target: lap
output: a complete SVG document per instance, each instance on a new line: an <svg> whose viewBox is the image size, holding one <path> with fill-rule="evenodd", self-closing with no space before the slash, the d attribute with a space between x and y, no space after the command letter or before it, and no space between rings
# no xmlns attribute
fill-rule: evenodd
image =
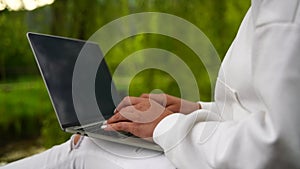
<svg viewBox="0 0 300 169"><path fill-rule="evenodd" d="M124 168L128 168L132 169L137 168L152 168L163 169L174 168L167 158L165 157L163 153L146 149L134 147L129 146L102 140L89 138L88 137L84 137L78 148L74 150L80 153L92 155L95 159L103 159L105 158L116 165Z"/></svg>
<svg viewBox="0 0 300 169"><path fill-rule="evenodd" d="M124 168L159 168L174 168L167 158L162 154L154 151L133 147L122 145L101 140L97 140L86 137L82 137L78 142L77 145L74 145L72 139L58 146L56 146L42 153L13 163L8 165L0 169L19 168L28 168L25 166L30 166L30 168L99 168L109 168L115 169Z"/></svg>

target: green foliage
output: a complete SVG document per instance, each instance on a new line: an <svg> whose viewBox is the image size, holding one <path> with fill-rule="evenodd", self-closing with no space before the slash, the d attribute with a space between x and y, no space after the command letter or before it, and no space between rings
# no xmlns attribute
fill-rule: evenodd
<svg viewBox="0 0 300 169"><path fill-rule="evenodd" d="M63 132L58 123L55 115L54 112L51 112L51 114L48 114L46 119L43 119L42 122L42 127L40 131L41 133L40 140L39 140L41 143L45 148L49 148L53 146L54 145L62 143L69 139L70 139L71 134Z"/></svg>
<svg viewBox="0 0 300 169"><path fill-rule="evenodd" d="M19 82L3 84L0 85L0 116L1 116L0 120L1 130L9 134L11 130L11 132L16 135L26 136L30 133L22 133L24 132L31 131L33 132L36 128L36 126L40 126L39 121L43 120L47 113L50 113L51 108L49 104L49 100L45 92L43 84L39 81L30 81L26 80L25 82L19 81ZM23 130L25 128L28 130Z"/></svg>
<svg viewBox="0 0 300 169"><path fill-rule="evenodd" d="M111 49L107 55L106 54L107 61L112 71L113 72L121 61L134 52L147 48L157 48L172 52L174 54L184 61L187 66L192 70L192 72L197 79L199 89L202 101L208 101L211 97L211 85L206 70L201 61L196 54L192 52L189 48L179 41L166 36L158 35L145 34L143 35L138 35L134 37L126 39L121 42ZM130 87L130 95L139 96L140 94L150 92L155 89L159 89L169 94L179 97L181 97L179 88L174 78L165 72L159 70L151 69L140 72L131 82ZM193 77L187 77L187 84L189 79L193 79ZM174 67L175 70L177 65L170 65L170 67ZM122 78L126 78L126 74L122 74ZM123 84L117 83L117 86ZM171 63L164 63L167 64L173 64ZM187 97L186 99L192 99ZM144 62L140 61L142 63Z"/></svg>
<svg viewBox="0 0 300 169"><path fill-rule="evenodd" d="M0 50L0 131L5 137L1 142L8 142L12 139L19 139L23 137L40 136L42 144L48 147L64 141L68 139L69 135L61 131L58 124L45 88L41 80L31 51L26 39L25 35L27 31L31 31L58 35L82 39L87 39L102 26L111 21L125 15L141 12L154 11L168 13L181 17L189 21L198 27L207 35L214 45L218 52L221 58L223 58L234 37L242 18L250 4L250 1L223 0L171 0L167 1L157 0L91 0L87 1L79 0L56 0L54 4L49 6L30 11L9 12L7 10L0 12L0 27L1 33ZM211 87L206 71L201 62L193 52L186 46L180 42L174 39L160 35L154 35L144 34L125 39L111 49L106 57L110 68L113 72L121 61L134 52L146 48L157 48L164 49L173 53L180 57L191 69L197 80L202 100L211 100ZM150 92L155 89L160 89L167 93L180 97L179 87L173 78L165 72L154 70L146 70L139 73L135 76L130 84L129 94L138 96L139 94ZM124 88L121 83L119 87Z"/></svg>
<svg viewBox="0 0 300 169"><path fill-rule="evenodd" d="M0 129L1 133L4 133L1 142L5 144L11 139L17 140L22 138L31 137L35 137L41 135L43 136L41 140L42 140L44 146L51 146L56 143L64 141L69 138L68 134L62 132L60 128L52 108L48 95L46 91L43 83L40 78L38 79L23 79L18 82L3 84L0 85Z"/></svg>

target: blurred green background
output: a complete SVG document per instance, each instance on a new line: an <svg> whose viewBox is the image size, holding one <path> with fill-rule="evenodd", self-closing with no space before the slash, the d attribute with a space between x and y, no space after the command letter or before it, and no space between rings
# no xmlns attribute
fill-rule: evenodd
<svg viewBox="0 0 300 169"><path fill-rule="evenodd" d="M96 31L107 23L125 15L141 12L152 11L168 13L184 18L200 28L209 38L218 52L221 59L223 58L236 33L242 19L250 5L250 0L150 0L63 0L49 1L50 5L41 5L41 7L29 6L21 0L0 0L0 29L1 33L0 42L0 129L1 136L0 143L0 162L9 162L37 152L27 148L34 147L40 151L65 141L70 135L61 131L57 121L55 115L26 38L26 32L30 31L57 35L86 40ZM197 79L202 100L211 100L211 90L206 71L201 62L189 48L177 40L161 35L144 34L125 39L109 51L107 61L112 72L122 60L135 51L146 48L158 48L165 49L176 54L189 65ZM130 95L138 95L149 92L158 87L166 93L180 97L178 87L173 78L163 72L156 70L147 70L137 74L130 85ZM21 150L26 152L21 155L16 155L12 153ZM31 0L33 4L39 2Z"/></svg>

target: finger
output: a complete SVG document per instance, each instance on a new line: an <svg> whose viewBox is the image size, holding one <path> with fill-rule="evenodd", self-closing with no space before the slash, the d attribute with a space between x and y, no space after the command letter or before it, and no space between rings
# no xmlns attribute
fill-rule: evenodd
<svg viewBox="0 0 300 169"><path fill-rule="evenodd" d="M153 100L157 102L163 106L165 107L168 103L168 99L167 96L169 95L163 94L149 94L148 98L149 97L152 101Z"/></svg>
<svg viewBox="0 0 300 169"><path fill-rule="evenodd" d="M142 98L149 98L149 94L145 93L144 92L143 94L139 96Z"/></svg>
<svg viewBox="0 0 300 169"><path fill-rule="evenodd" d="M114 114L118 113L118 111L116 107L113 112Z"/></svg>
<svg viewBox="0 0 300 169"><path fill-rule="evenodd" d="M116 114L112 116L112 117L107 120L107 122L108 124L113 123L119 122L122 121L128 121L128 119L127 119L123 116L121 115L123 114L117 113Z"/></svg>
<svg viewBox="0 0 300 169"><path fill-rule="evenodd" d="M126 96L119 104L116 108L115 112L117 112L121 110L121 109L125 107L134 105L140 102L141 100L141 98L136 97Z"/></svg>
<svg viewBox="0 0 300 169"><path fill-rule="evenodd" d="M134 106L128 106L124 108L123 108L115 114L109 119L107 121L108 124L123 121L141 122L143 122L143 120L145 120L144 116L147 115L137 108L144 109L146 108L141 106L143 104L138 104ZM148 107L147 108L148 110Z"/></svg>
<svg viewBox="0 0 300 169"><path fill-rule="evenodd" d="M134 106L129 106L125 108L121 109L119 113L124 117L130 121L138 123L148 123L152 122L158 118L165 110L165 108L163 107L158 103L154 101L151 101L150 105L145 106L147 105L141 103Z"/></svg>
<svg viewBox="0 0 300 169"><path fill-rule="evenodd" d="M147 94L145 93L141 95L140 98L148 98L149 100L149 98L159 103L161 103L162 98L161 100L161 98L164 96L161 96L165 94Z"/></svg>
<svg viewBox="0 0 300 169"><path fill-rule="evenodd" d="M135 135L138 134L137 124L136 123L128 122L120 122L118 123L109 124L109 125L103 127L104 130L109 131L122 131L129 132Z"/></svg>
<svg viewBox="0 0 300 169"><path fill-rule="evenodd" d="M128 120L134 122L141 122L143 118L142 115L143 114L142 111L141 111L137 109L133 106L128 106L120 110L119 114L123 115L121 116Z"/></svg>

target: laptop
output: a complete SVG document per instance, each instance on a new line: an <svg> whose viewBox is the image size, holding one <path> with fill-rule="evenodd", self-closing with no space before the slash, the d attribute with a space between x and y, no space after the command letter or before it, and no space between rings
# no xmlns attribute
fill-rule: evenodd
<svg viewBox="0 0 300 169"><path fill-rule="evenodd" d="M120 98L114 84L108 67L104 59L101 51L97 43L69 38L29 32L27 36L36 61L45 84L58 120L63 131L71 133L75 133L95 138L118 143L159 151L164 151L161 147L154 143L146 141L129 133L114 131L106 131L101 128L105 120L109 119L113 114L114 109L119 102Z"/></svg>

